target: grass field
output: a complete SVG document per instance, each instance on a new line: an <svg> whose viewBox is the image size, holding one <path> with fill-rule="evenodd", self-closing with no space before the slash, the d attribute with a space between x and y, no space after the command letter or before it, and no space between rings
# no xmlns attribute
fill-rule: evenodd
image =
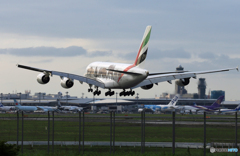
<svg viewBox="0 0 240 156"><path fill-rule="evenodd" d="M150 147L152 148L145 147L145 153L141 155L141 148L139 147L133 148L135 147L115 147L115 151L114 155L119 156L160 156L158 155L165 156L172 156L172 149L170 148L160 148ZM81 154L83 153L79 154L77 146L55 146L54 149L54 153L52 153L48 154L51 156L74 156L83 155ZM103 147L99 146L95 147L86 146L84 149L84 155L87 156L109 156L114 154L110 154L110 148L108 147ZM23 156L37 156L48 155L47 146L39 146L37 147L24 147L24 152ZM175 156L202 156L203 154L203 149L181 149L177 148L176 150L175 148ZM236 154L234 153L213 153L215 154L210 153L209 149L206 150L206 155L209 156L215 155L222 156L232 156ZM19 156L22 156L21 152L19 152ZM50 146L50 153L52 149Z"/></svg>
<svg viewBox="0 0 240 156"><path fill-rule="evenodd" d="M87 118L92 115L86 115L85 130L85 141L110 141L110 123L108 118L102 118L100 123L94 121L105 115L99 115L99 118ZM117 122L116 123L116 128L115 141L126 141L130 142L141 141L141 127L140 123L134 123L140 119L129 118L125 119L124 118ZM67 121L55 121L54 126L54 141L78 141L79 130L79 126L77 116L76 114L75 116ZM24 120L24 141L46 141L48 134L47 126L49 122L36 119L32 120ZM172 142L172 125L166 125L146 124L145 134L145 138L146 142ZM176 142L203 142L203 125L177 125L175 130L176 134ZM234 142L235 136L235 126L218 125L220 126L207 125L207 142ZM16 120L0 120L0 140L16 141L17 131L17 124ZM19 140L21 140L21 120L20 118L19 129ZM52 134L52 123L51 121L50 131ZM195 119L193 120L201 122L202 119ZM164 120L171 120L169 119L161 119ZM238 134L240 138L240 133L238 133Z"/></svg>

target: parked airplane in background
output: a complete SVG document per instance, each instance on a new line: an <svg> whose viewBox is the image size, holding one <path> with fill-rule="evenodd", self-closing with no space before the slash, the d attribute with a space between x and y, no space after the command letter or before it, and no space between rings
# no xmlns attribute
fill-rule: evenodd
<svg viewBox="0 0 240 156"><path fill-rule="evenodd" d="M240 104L234 109L221 109L218 111L216 111L216 113L225 114L231 114L237 112L239 112L240 110Z"/></svg>
<svg viewBox="0 0 240 156"><path fill-rule="evenodd" d="M22 105L18 103L16 99L14 99L16 109L22 111L28 112L41 111L47 112L50 111L48 112L54 111L58 111L57 107L42 106L20 106Z"/></svg>
<svg viewBox="0 0 240 156"><path fill-rule="evenodd" d="M46 69L37 68L18 64L17 67L40 72L41 72L37 77L37 81L41 84L47 84L50 80L50 76L56 75L61 77L61 86L66 89L71 88L74 84L74 80L78 80L81 84L84 82L89 84L88 92L92 92L94 95L98 95L102 94L99 88L110 90L105 93L105 96L110 96L114 95L114 91L110 89L123 89L123 91L118 95L123 96L132 96L136 93L132 89L140 87L143 89L147 90L152 88L154 84L167 81L172 84L171 80L177 80L176 84L180 86L185 86L189 84L191 78L195 78L199 74L205 74L218 72L222 72L232 70L238 70L238 68L230 68L214 70L203 71L195 72L169 72L149 73L149 71L143 68L144 63L147 56L149 42L152 26L147 26L141 42L140 47L138 51L137 56L133 64L128 64L108 62L93 62L87 66L85 75L83 76ZM93 92L92 85L97 89ZM131 89L127 92L126 89Z"/></svg>
<svg viewBox="0 0 240 156"><path fill-rule="evenodd" d="M196 105L196 104L193 106L178 106L177 110L178 109L181 111L179 112L183 114L186 113L197 113L199 111L204 111L213 112L219 109L220 109L220 105L224 98L224 96L220 96L211 106L204 106Z"/></svg>
<svg viewBox="0 0 240 156"><path fill-rule="evenodd" d="M144 110L142 109L151 109L153 111L162 111L160 112L170 111L178 107L176 106L175 106L179 98L179 97L178 93L176 96L175 94L175 97L170 101L168 105L144 105L144 108L141 108L137 111L140 112Z"/></svg>
<svg viewBox="0 0 240 156"><path fill-rule="evenodd" d="M70 111L74 111L78 112L83 110L83 108L82 107L72 106L61 106L59 99L58 101L58 109L61 110Z"/></svg>
<svg viewBox="0 0 240 156"><path fill-rule="evenodd" d="M4 112L8 111L15 110L15 107L13 106L4 106L0 101L0 111L6 111Z"/></svg>

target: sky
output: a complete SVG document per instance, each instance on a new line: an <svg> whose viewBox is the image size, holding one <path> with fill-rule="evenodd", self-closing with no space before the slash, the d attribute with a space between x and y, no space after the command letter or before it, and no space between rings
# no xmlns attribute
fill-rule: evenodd
<svg viewBox="0 0 240 156"><path fill-rule="evenodd" d="M150 72L156 72L175 71L177 66L182 65L186 71L201 71L226 68L233 68L240 65L240 8L240 1L236 0L229 1L225 0L211 1L207 0L197 1L161 1L157 0L149 1L129 1L123 0L119 1L105 0L101 1L93 0L83 1L79 0L59 1L49 1L45 0L37 1L28 0L18 1L17 0L7 1L0 0L0 71L1 75L0 88L1 93L23 92L30 89L32 93L39 92L44 92L48 94L54 94L60 91L65 95L67 91L71 95L81 97L83 93L88 97L94 96L87 92L88 85L74 81L74 86L69 89L62 88L60 84L60 78L57 76L53 76L48 84L44 85L37 84L36 79L38 72L17 68L15 64L21 64L46 69L72 73L74 74L83 75L88 64L95 61L101 61L127 63L133 63L137 54L140 43L146 27L151 24L152 28L145 68ZM207 87L206 91L207 95L210 90L224 90L226 95L226 100L240 100L240 73L236 71L202 75L200 75L195 79L190 79L190 83L186 88L189 93L198 93L197 88L198 78L206 78ZM149 90L135 89L140 98L153 98L165 92L173 94L176 85L163 82ZM99 97L103 98L105 94L101 94ZM108 91L102 89L102 93ZM114 90L120 93L121 90Z"/></svg>

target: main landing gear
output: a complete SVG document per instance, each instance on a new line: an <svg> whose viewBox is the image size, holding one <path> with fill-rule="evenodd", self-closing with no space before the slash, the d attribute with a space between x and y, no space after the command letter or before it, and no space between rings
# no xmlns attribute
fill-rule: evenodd
<svg viewBox="0 0 240 156"><path fill-rule="evenodd" d="M100 95L101 93L100 89L99 91L97 87L97 89L93 92L93 91L94 90L90 87L88 90L88 92L92 92L94 93L92 94L95 96L96 95Z"/></svg>
<svg viewBox="0 0 240 156"><path fill-rule="evenodd" d="M115 92L113 90L112 92L110 88L109 91L105 93L105 96L109 96L107 95L111 96L114 95Z"/></svg>
<svg viewBox="0 0 240 156"><path fill-rule="evenodd" d="M129 95L133 96L135 93L136 92L131 90L129 91L125 91L125 88L122 92L121 91L119 95L122 96L131 96Z"/></svg>
<svg viewBox="0 0 240 156"><path fill-rule="evenodd" d="M93 93L94 96L97 95L99 96L101 93L100 89L99 91L98 89L98 87Z"/></svg>

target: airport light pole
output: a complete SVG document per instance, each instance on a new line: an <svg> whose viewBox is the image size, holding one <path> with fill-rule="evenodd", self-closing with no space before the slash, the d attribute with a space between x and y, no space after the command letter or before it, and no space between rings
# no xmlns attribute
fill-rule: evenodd
<svg viewBox="0 0 240 156"><path fill-rule="evenodd" d="M117 105L117 97L118 93L116 91L116 107Z"/></svg>
<svg viewBox="0 0 240 156"><path fill-rule="evenodd" d="M137 92L137 98L136 96L137 100L137 106L138 104L139 95L138 97L139 94Z"/></svg>
<svg viewBox="0 0 240 156"><path fill-rule="evenodd" d="M21 92L19 93L18 94L20 95L19 99L20 97L20 103L21 105Z"/></svg>
<svg viewBox="0 0 240 156"><path fill-rule="evenodd" d="M66 92L67 96L67 106L68 104L68 92Z"/></svg>
<svg viewBox="0 0 240 156"><path fill-rule="evenodd" d="M40 96L41 96L41 92L39 92L39 105L40 105L40 101L41 97Z"/></svg>

